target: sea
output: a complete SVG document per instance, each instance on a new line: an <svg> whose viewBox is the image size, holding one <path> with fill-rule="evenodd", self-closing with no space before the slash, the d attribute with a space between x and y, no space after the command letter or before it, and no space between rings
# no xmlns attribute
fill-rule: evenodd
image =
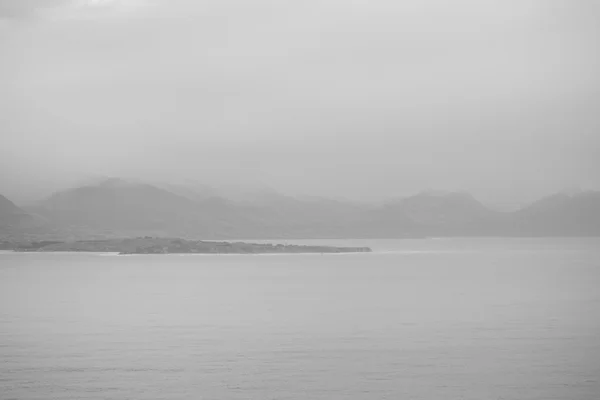
<svg viewBox="0 0 600 400"><path fill-rule="evenodd" d="M92 253L0 253L0 400L170 399L243 400L393 399L424 400L600 400L600 238L504 239L444 239L287 241L287 243L370 246L374 253L344 254L208 255L120 255Z"/></svg>

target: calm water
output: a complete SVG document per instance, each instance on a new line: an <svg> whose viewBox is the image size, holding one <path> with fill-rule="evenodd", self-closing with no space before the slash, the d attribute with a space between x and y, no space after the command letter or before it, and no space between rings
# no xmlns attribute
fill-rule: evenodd
<svg viewBox="0 0 600 400"><path fill-rule="evenodd" d="M346 241L328 243L371 245L376 254L326 255L117 256L89 254L0 254L0 399L295 399L558 400L600 399L600 239L505 240L501 239L454 239L450 240Z"/></svg>

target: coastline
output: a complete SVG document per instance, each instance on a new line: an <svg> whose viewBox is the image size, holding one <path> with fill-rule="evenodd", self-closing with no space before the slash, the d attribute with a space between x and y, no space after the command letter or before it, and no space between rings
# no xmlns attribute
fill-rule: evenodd
<svg viewBox="0 0 600 400"><path fill-rule="evenodd" d="M196 240L189 240L178 238L137 237L133 238L93 240L65 241L19 242L11 244L10 248L4 250L22 253L92 253L125 255L148 254L278 254L335 254L358 253L371 253L372 249L364 246L348 247L344 246L308 245L240 242L220 242Z"/></svg>

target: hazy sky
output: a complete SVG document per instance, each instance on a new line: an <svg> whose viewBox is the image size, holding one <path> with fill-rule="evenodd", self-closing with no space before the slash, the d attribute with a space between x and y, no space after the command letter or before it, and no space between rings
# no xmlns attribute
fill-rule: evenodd
<svg viewBox="0 0 600 400"><path fill-rule="evenodd" d="M526 199L571 186L600 188L600 0L53 0L0 0L0 192L22 202L38 193L94 175L165 179L193 178L203 181L264 183L284 192L369 199L406 194L426 188L469 190L481 198L505 201Z"/></svg>

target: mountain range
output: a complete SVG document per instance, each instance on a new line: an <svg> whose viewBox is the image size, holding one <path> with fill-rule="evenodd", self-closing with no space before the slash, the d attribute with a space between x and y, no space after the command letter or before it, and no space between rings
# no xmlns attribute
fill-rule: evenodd
<svg viewBox="0 0 600 400"><path fill-rule="evenodd" d="M557 194L542 199L513 212L503 212L492 210L467 193L423 192L413 196L392 200L380 205L366 204L320 198L299 198L283 195L269 190L220 192L207 186L187 184L165 184L159 185L115 179L106 180L58 192L27 207L19 207L0 194L0 233L4 236L33 235L49 235L55 237L104 237L138 235L151 235L214 239L341 238L380 238L445 236L600 236L600 192L591 191L574 194Z"/></svg>

